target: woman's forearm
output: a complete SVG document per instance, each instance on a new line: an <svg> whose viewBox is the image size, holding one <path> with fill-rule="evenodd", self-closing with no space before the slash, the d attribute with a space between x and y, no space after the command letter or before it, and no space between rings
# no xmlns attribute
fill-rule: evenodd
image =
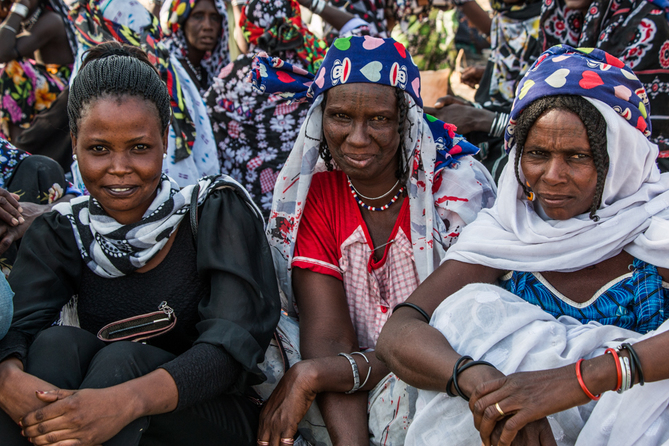
<svg viewBox="0 0 669 446"><path fill-rule="evenodd" d="M0 63L7 63L20 57L16 50L16 35L20 30L22 18L18 13L10 13L0 26Z"/></svg>
<svg viewBox="0 0 669 446"><path fill-rule="evenodd" d="M177 386L171 375L165 370L160 368L152 372L139 378L134 379L118 385L111 388L123 393L127 399L129 407L131 411L131 421L140 417L165 413L173 411L177 407L179 398Z"/></svg>

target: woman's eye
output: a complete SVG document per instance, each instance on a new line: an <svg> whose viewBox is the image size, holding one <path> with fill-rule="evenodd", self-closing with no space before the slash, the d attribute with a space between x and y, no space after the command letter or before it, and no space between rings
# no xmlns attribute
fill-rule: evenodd
<svg viewBox="0 0 669 446"><path fill-rule="evenodd" d="M95 145L97 146L93 146L89 149L93 152L100 153L105 151L106 149L105 147L100 145Z"/></svg>
<svg viewBox="0 0 669 446"><path fill-rule="evenodd" d="M389 119L383 116L376 116L372 118L372 121L386 121Z"/></svg>
<svg viewBox="0 0 669 446"><path fill-rule="evenodd" d="M148 150L149 146L148 146L144 144L137 144L134 148L141 151Z"/></svg>
<svg viewBox="0 0 669 446"><path fill-rule="evenodd" d="M342 113L336 113L332 116L336 117L334 118L345 119L349 117L346 114Z"/></svg>
<svg viewBox="0 0 669 446"><path fill-rule="evenodd" d="M587 159L591 157L587 154L583 153L578 153L573 155L572 154L572 158L577 159Z"/></svg>

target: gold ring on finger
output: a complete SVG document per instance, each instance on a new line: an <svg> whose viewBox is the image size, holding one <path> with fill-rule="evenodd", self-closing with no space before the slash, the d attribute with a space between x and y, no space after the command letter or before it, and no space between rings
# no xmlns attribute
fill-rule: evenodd
<svg viewBox="0 0 669 446"><path fill-rule="evenodd" d="M495 403L495 407L499 413L502 417L505 417L505 414L501 408L499 404L500 403Z"/></svg>
<svg viewBox="0 0 669 446"><path fill-rule="evenodd" d="M281 444L288 444L290 445L294 444L294 439L291 437L287 437L285 438L281 438L280 441Z"/></svg>

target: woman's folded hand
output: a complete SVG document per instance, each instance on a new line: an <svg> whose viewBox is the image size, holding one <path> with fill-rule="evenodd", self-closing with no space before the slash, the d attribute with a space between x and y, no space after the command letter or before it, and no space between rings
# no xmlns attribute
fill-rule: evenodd
<svg viewBox="0 0 669 446"><path fill-rule="evenodd" d="M307 412L318 392L314 387L316 378L315 371L312 366L313 361L305 360L296 364L289 369L280 381L270 397L265 404L261 413L258 434L258 441L268 441L270 446L279 446L281 438L293 438L297 431L298 424Z"/></svg>
<svg viewBox="0 0 669 446"><path fill-rule="evenodd" d="M110 439L135 418L132 409L132 396L127 395L116 386L104 389L62 390L37 392L37 396L41 401L49 403L46 407L37 410L26 415L21 422L22 432L34 445L48 445L52 444L65 445L98 445Z"/></svg>
<svg viewBox="0 0 669 446"><path fill-rule="evenodd" d="M521 372L479 384L471 396L469 405L474 417L475 426L479 431L484 445L496 444L500 446L508 446L512 444L543 445L551 445L556 443L538 439L546 437L546 429L551 429L543 420L547 416L587 402L576 378L574 365L561 368L534 372ZM514 440L518 436L520 442Z"/></svg>

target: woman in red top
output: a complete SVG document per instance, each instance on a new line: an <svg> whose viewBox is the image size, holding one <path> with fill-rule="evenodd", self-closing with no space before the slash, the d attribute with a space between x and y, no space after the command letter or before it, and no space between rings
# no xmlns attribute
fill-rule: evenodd
<svg viewBox="0 0 669 446"><path fill-rule="evenodd" d="M290 443L304 415L316 397L333 444L361 445L373 443L402 444L416 392L394 378L372 352L381 329L396 305L402 303L439 262L464 225L473 220L479 210L490 205L496 192L485 169L468 155L477 150L453 132L453 127L423 114L418 71L404 47L393 40L368 37L337 39L316 75L307 96L315 99L294 147L277 181L268 232L281 285L285 294L284 309L296 318L299 309L301 361L287 371L264 408L258 438L258 445ZM299 97L299 78L308 74L284 63L277 72L279 61L260 58L257 74L270 79L274 76ZM299 431L308 437L310 429Z"/></svg>

